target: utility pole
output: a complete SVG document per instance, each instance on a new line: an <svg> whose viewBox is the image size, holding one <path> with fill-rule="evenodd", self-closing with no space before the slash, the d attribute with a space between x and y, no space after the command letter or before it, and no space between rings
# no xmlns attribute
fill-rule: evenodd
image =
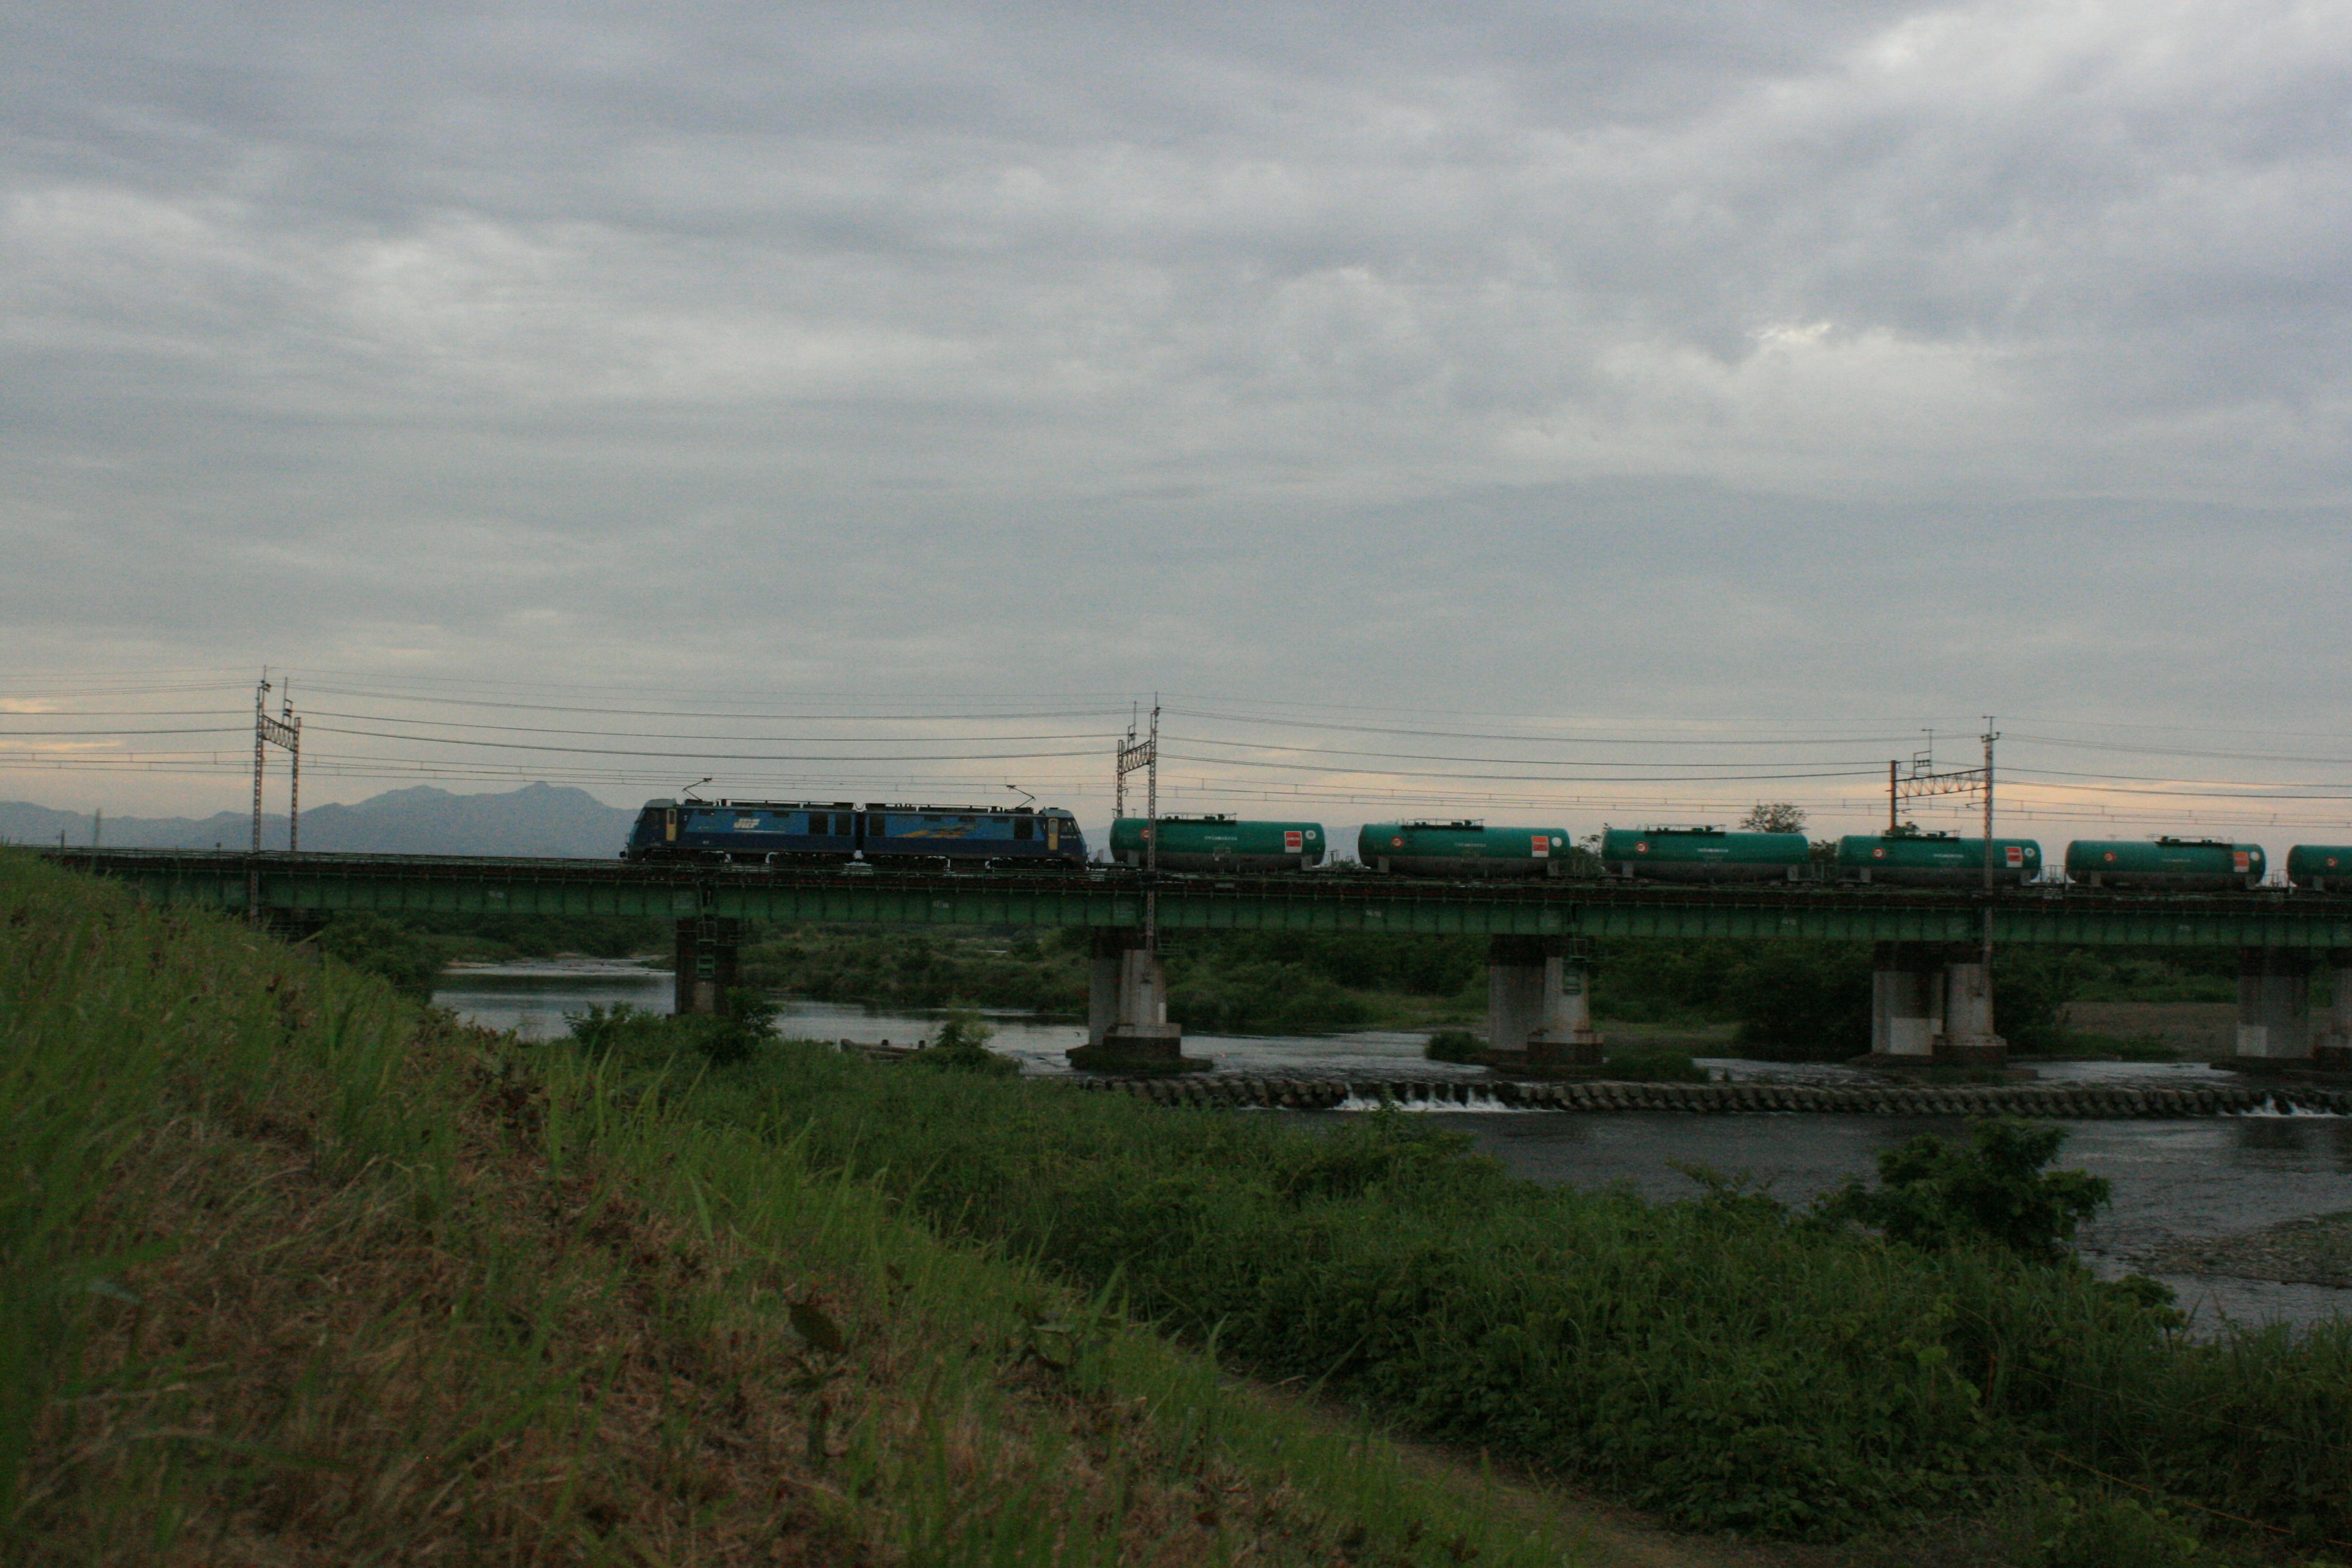
<svg viewBox="0 0 2352 1568"><path fill-rule="evenodd" d="M1125 818L1125 779L1140 763L1140 749L1138 745L1138 725L1134 705L1131 705L1130 723L1123 740L1115 742L1115 820Z"/></svg>
<svg viewBox="0 0 2352 1568"><path fill-rule="evenodd" d="M1986 715L1985 730L1980 738L1983 745L1983 786L1984 886L1990 891L1995 884L1995 849L1993 838L1994 811L1994 744L1999 737L1993 727L1993 716Z"/></svg>
<svg viewBox="0 0 2352 1568"><path fill-rule="evenodd" d="M262 847L263 781L264 773L266 726L268 721L265 704L267 696L272 689L265 668L256 689L251 822L251 853L257 855Z"/></svg>
<svg viewBox="0 0 2352 1568"><path fill-rule="evenodd" d="M290 709L290 679L281 698L281 715L273 717L267 710L266 698L273 689L265 668L256 688L254 757L252 793L251 852L257 857L261 851L266 745L276 744L289 752L291 758L291 789L289 798L289 853L299 847L299 785L300 721ZM257 924L261 920L258 863L248 868L248 915Z"/></svg>
<svg viewBox="0 0 2352 1568"><path fill-rule="evenodd" d="M1157 817L1158 731L1160 717L1160 700L1155 692L1154 706L1150 716L1147 776L1146 898L1145 948L1147 953L1157 953Z"/></svg>
<svg viewBox="0 0 2352 1568"><path fill-rule="evenodd" d="M299 851L300 720L291 710L289 675L281 692L281 723L278 728L289 737L280 742L290 752L289 825L289 852Z"/></svg>
<svg viewBox="0 0 2352 1568"><path fill-rule="evenodd" d="M1991 715L1986 715L1983 735L1983 802L1984 886L1989 895L1995 886L1994 798L1995 795L1994 746L1999 736ZM1993 908L1989 896L1983 914L1982 937L1982 961L1989 984L1993 955Z"/></svg>

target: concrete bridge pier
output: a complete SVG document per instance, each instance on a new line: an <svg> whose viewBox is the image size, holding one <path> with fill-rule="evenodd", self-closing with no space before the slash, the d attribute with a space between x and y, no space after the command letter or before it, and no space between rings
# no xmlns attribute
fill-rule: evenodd
<svg viewBox="0 0 2352 1568"><path fill-rule="evenodd" d="M1948 979L1943 951L1932 944L1911 942L1880 942L1875 949L1873 977L1872 1048L1867 1061L1894 1066L1931 1064L1935 1059L1937 1039L1944 1035ZM1990 992L1989 983L1983 987L1989 1033Z"/></svg>
<svg viewBox="0 0 2352 1568"><path fill-rule="evenodd" d="M676 924L674 1012L679 1015L719 1013L724 1007L727 994L736 984L740 931L740 921L731 918L704 916L680 919Z"/></svg>
<svg viewBox="0 0 2352 1568"><path fill-rule="evenodd" d="M2000 1066L2006 1061L2006 1041L1995 1033L1993 989L1990 966L1983 962L1981 948L1966 948L1946 966L1944 988L1945 999L1943 1027L1936 1053L1937 1058L1959 1064Z"/></svg>
<svg viewBox="0 0 2352 1568"><path fill-rule="evenodd" d="M1489 939L1488 1052L1503 1057L1524 1056L1529 1065L1599 1065L1603 1061L1604 1041L1591 1027L1589 950L1582 942L1547 937L1496 936Z"/></svg>
<svg viewBox="0 0 2352 1568"><path fill-rule="evenodd" d="M1202 1071L1212 1065L1209 1059L1181 1055L1181 1027L1168 1021L1165 968L1158 954L1144 948L1139 931L1098 931L1090 941L1088 1043L1066 1054L1072 1066L1084 1069L1128 1073Z"/></svg>
<svg viewBox="0 0 2352 1568"><path fill-rule="evenodd" d="M2333 983L2333 995L2329 1010L2317 1021L2313 1042L2315 1065L2336 1071L2352 1071L2352 950L2333 950L2326 957Z"/></svg>
<svg viewBox="0 0 2352 1568"><path fill-rule="evenodd" d="M2242 1062L2269 1064L2310 1063L2315 1052L2309 1001L2310 958L2299 950L2267 948L2241 950L2236 1058Z"/></svg>

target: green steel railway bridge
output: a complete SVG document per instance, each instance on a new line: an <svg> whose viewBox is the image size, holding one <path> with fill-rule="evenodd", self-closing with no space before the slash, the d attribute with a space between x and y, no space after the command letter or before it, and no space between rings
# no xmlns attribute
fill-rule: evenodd
<svg viewBox="0 0 2352 1568"><path fill-rule="evenodd" d="M1588 944L1596 938L1726 938L1874 943L1874 1056L1893 1062L1998 1060L1987 943L2237 949L2241 954L2239 1056L2253 1066L2352 1066L2352 897L2271 889L2228 894L2137 894L2056 887L1937 891L1822 883L1690 886L1566 879L1501 882L1423 881L1344 870L1272 876L1159 877L1108 867L1079 874L917 872L577 859L89 849L43 850L53 863L120 880L146 900L200 904L295 927L342 912L637 916L675 921L678 1009L709 1010L731 983L741 922L1070 927L1094 933L1088 1051L1104 1066L1179 1062L1179 1032L1166 1021L1161 964L1142 942L1148 919L1161 931L1220 930L1484 935L1489 938L1489 1046L1499 1057L1535 1065L1600 1061L1587 999ZM2336 971L2332 1009L2313 1017L2308 977L2323 963Z"/></svg>

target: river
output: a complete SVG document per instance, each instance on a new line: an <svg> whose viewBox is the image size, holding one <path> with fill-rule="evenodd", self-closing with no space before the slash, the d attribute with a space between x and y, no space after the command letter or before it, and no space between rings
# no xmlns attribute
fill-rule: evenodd
<svg viewBox="0 0 2352 1568"><path fill-rule="evenodd" d="M2156 1249L2311 1215L2352 1210L2352 1118L2248 1116L2173 1121L2090 1121L2073 1123L2062 1161L2110 1180L2116 1203L2081 1238L2084 1261L2106 1277L2129 1272ZM1958 1119L1774 1114L1729 1116L1512 1111L1430 1112L1469 1133L1516 1173L1539 1182L1590 1185L1625 1181L1653 1198L1686 1197L1696 1189L1673 1164L1695 1163L1751 1176L1781 1199L1801 1203L1853 1176L1871 1177L1878 1152L1920 1132L1965 1135ZM562 1035L566 1013L622 1004L667 1012L672 977L629 962L568 959L450 970L435 999L470 1020L540 1040ZM1328 1037L1187 1037L1186 1052L1213 1058L1219 1071L1480 1079L1484 1069L1424 1061L1420 1034L1371 1032ZM2201 1321L2311 1321L2352 1311L2352 1290L2210 1277L2165 1277ZM785 1000L778 1028L790 1037L910 1045L936 1031L939 1014L878 1014L854 1005ZM1085 1037L1079 1026L992 1015L993 1047L1018 1058L1033 1075L1067 1074L1062 1054ZM2198 1064L2036 1063L2044 1079L2181 1083L2222 1077ZM1832 1064L1795 1066L1720 1058L1704 1064L1729 1077L1819 1082L1874 1079Z"/></svg>

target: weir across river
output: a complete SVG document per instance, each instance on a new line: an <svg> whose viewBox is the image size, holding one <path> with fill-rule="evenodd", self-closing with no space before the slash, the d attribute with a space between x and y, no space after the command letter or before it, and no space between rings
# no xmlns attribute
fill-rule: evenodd
<svg viewBox="0 0 2352 1568"><path fill-rule="evenodd" d="M1178 1066L1158 959L1138 952L1150 893L1163 931L1229 930L1488 936L1491 1049L1535 1066L1597 1062L1585 994L1591 939L1654 937L1873 942L1876 952L1873 1056L1891 1064L1999 1059L1983 944L2235 949L2242 955L2238 1056L2252 1066L2352 1067L2352 896L2277 889L2212 894L2147 894L2061 886L1949 890L1828 883L1667 885L1570 879L1484 882L1421 880L1345 868L1287 875L1157 878L1110 866L1068 874L924 872L671 862L369 855L59 849L42 852L57 864L122 880L146 900L200 904L297 924L344 911L637 917L676 921L679 1010L709 1010L731 984L742 921L1077 928L1094 933L1092 1043L1138 1037L1165 1045L1165 1067ZM2310 973L2321 963L2336 971L2332 1010L2315 1018L2308 1005Z"/></svg>

